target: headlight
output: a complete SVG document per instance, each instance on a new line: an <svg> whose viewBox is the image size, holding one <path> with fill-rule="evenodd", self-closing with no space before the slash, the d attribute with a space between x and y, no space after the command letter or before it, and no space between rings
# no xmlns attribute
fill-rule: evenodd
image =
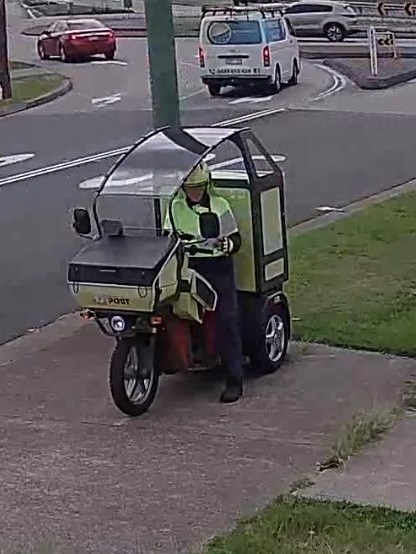
<svg viewBox="0 0 416 554"><path fill-rule="evenodd" d="M110 324L112 328L115 332L122 332L124 331L126 327L126 323L123 317L119 316L113 316L110 321Z"/></svg>

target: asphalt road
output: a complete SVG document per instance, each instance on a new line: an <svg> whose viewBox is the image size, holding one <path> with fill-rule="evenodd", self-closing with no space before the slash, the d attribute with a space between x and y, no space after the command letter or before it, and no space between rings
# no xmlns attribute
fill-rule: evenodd
<svg viewBox="0 0 416 554"><path fill-rule="evenodd" d="M297 110L287 110L272 117L251 122L251 126L272 153L287 156L283 164L287 177L287 205L289 226L317 214L316 208L323 205L340 206L352 200L392 186L416 176L416 160L413 154L413 137L416 131L416 118L391 116ZM74 308L66 286L66 264L82 243L70 230L70 212L74 206L88 204L92 192L78 192L79 182L104 173L115 159L107 159L9 184L0 187L0 203L2 270L0 278L1 303L0 338L4 341L22 333L27 329L41 325ZM184 113L184 123L193 124L214 121L206 113L193 110ZM119 121L119 113L108 114L107 124L111 127ZM126 126L120 130L120 137L127 138ZM14 173L18 174L17 166L35 163L31 161L15 165ZM217 118L221 120L221 113L217 112Z"/></svg>
<svg viewBox="0 0 416 554"><path fill-rule="evenodd" d="M0 157L18 154L33 154L32 158L16 164L0 165L0 205L2 269L0 277L0 343L45 323L74 308L66 286L66 264L81 244L70 228L70 212L74 206L88 204L92 193L78 191L78 183L103 174L116 159L115 154L104 154L129 145L151 126L150 100L146 76L147 66L145 41L141 39L121 39L117 63L62 64L56 61L44 62L47 67L64 71L74 79L74 92L53 103L0 121ZM266 118L244 122L256 131L272 154L283 154L286 158L288 222L292 224L315 215L317 206L328 205L339 206L415 176L416 164L413 154L413 139L415 132L414 84L375 93L361 93L345 80L316 65L304 63L300 84L273 97L228 95L212 100L200 87L195 59L196 42L192 40L179 40L177 44L180 63L183 124L208 124L246 115L261 110L287 110ZM34 40L11 34L11 57L35 62ZM119 99L113 102L92 102L119 93ZM104 153L101 160L79 160ZM382 110L391 111L392 115L381 115ZM393 115L397 112L409 114L405 117Z"/></svg>

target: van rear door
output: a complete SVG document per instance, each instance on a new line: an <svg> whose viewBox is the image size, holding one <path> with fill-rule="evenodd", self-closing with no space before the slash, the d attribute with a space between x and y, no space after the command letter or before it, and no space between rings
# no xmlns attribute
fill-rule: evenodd
<svg viewBox="0 0 416 554"><path fill-rule="evenodd" d="M216 19L204 21L201 31L201 46L204 52L206 73L216 76L254 76L264 73L262 52L264 39L262 28L258 20L222 20Z"/></svg>

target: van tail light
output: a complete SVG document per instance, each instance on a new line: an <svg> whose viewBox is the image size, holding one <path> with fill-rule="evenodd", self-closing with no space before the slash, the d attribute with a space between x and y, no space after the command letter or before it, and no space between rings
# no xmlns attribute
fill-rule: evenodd
<svg viewBox="0 0 416 554"><path fill-rule="evenodd" d="M200 46L198 49L199 64L201 68L204 68L205 66L205 54L202 48Z"/></svg>
<svg viewBox="0 0 416 554"><path fill-rule="evenodd" d="M263 59L263 63L264 67L270 67L270 50L268 45L266 45L263 49L262 55Z"/></svg>

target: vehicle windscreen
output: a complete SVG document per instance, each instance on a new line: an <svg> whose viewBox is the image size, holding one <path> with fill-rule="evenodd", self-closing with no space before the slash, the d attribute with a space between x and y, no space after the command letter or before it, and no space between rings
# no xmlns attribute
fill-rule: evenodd
<svg viewBox="0 0 416 554"><path fill-rule="evenodd" d="M99 220L107 219L120 221L126 234L149 234L154 235L163 225L161 218L172 195L176 192L191 169L198 161L201 155L208 149L208 145L193 140L188 133L167 131L160 131L135 147L109 177L97 198L96 206Z"/></svg>
<svg viewBox="0 0 416 554"><path fill-rule="evenodd" d="M237 21L214 21L208 24L207 29L207 37L209 42L214 45L241 45L260 44L262 41L261 29L258 21L235 20Z"/></svg>
<svg viewBox="0 0 416 554"><path fill-rule="evenodd" d="M98 29L102 29L106 28L102 23L94 20L89 20L87 21L82 21L68 22L68 26L69 30L83 30Z"/></svg>

